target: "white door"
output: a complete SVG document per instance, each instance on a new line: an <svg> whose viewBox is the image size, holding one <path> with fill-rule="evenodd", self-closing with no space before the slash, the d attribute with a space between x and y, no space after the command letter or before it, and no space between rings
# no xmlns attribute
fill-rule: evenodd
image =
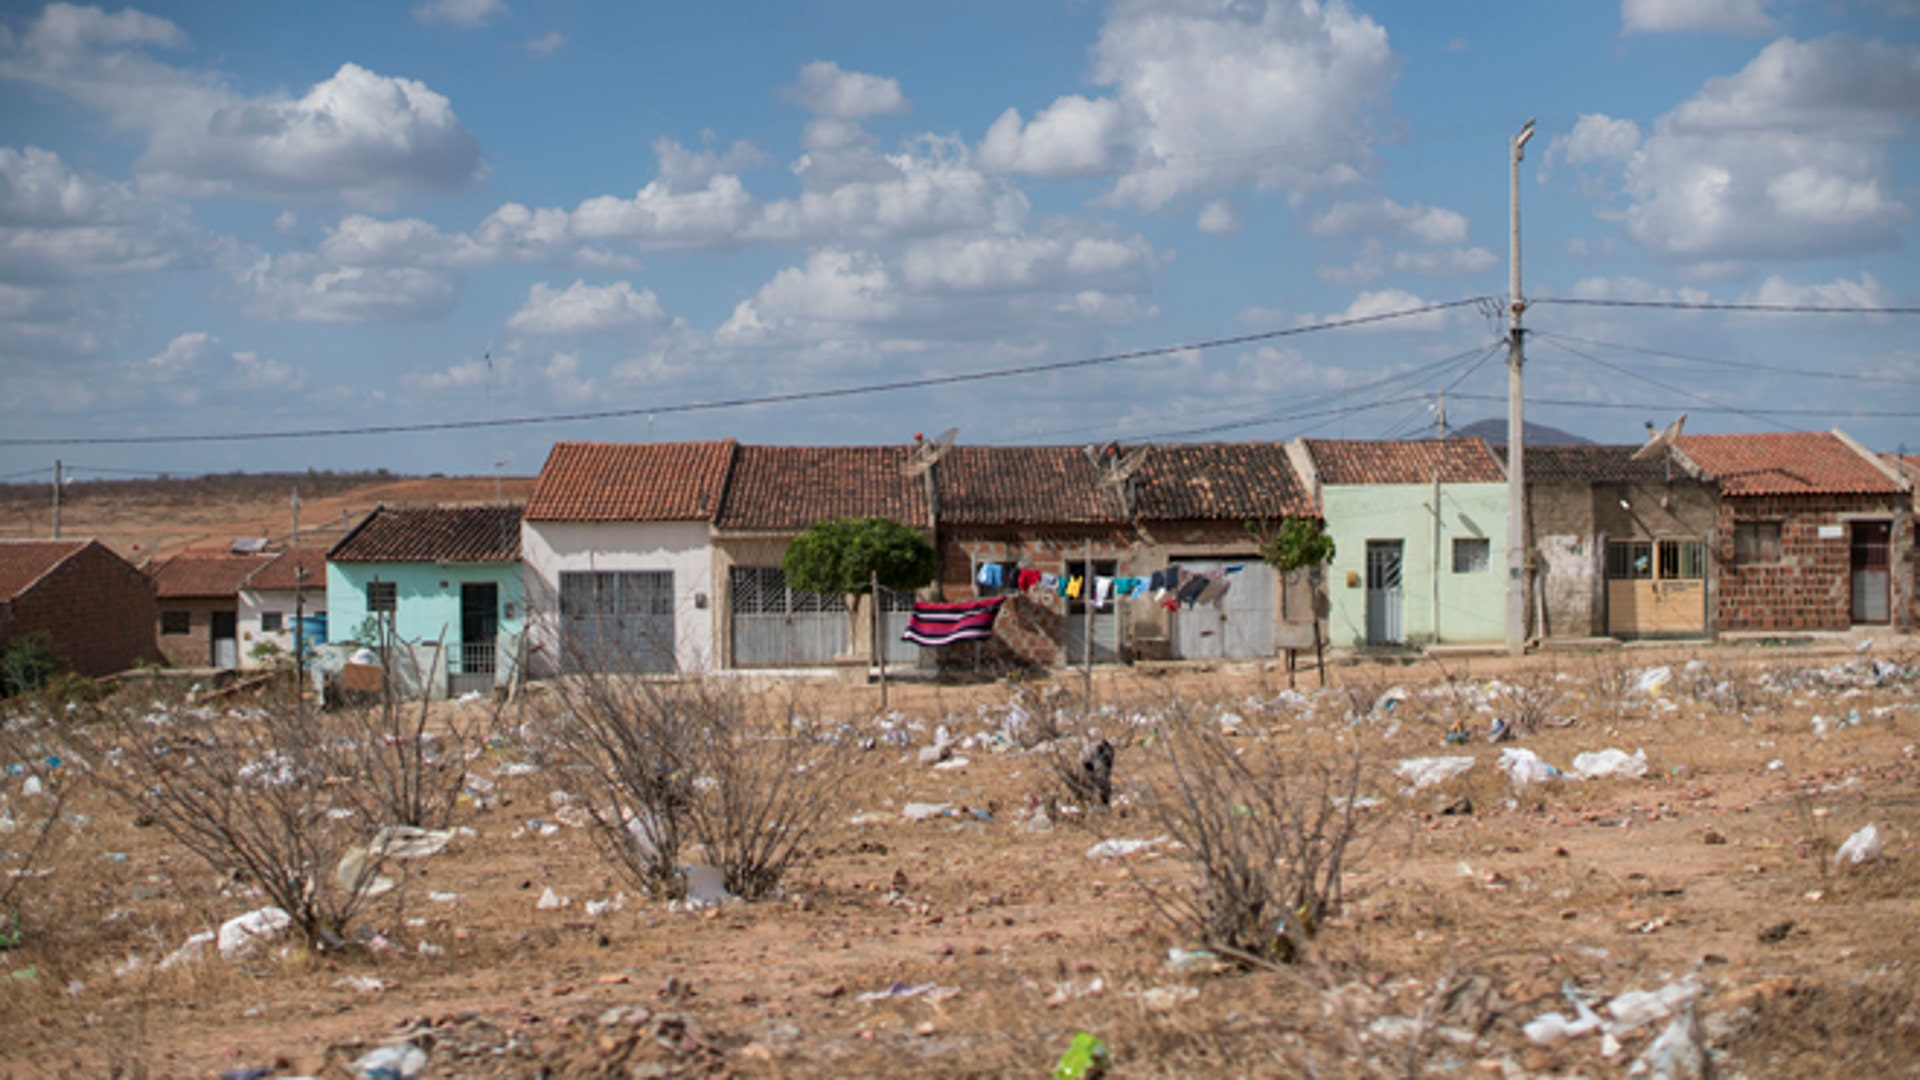
<svg viewBox="0 0 1920 1080"><path fill-rule="evenodd" d="M1402 615L1402 563L1403 541L1367 541L1366 564L1367 640L1370 645L1399 645L1405 642Z"/></svg>
<svg viewBox="0 0 1920 1080"><path fill-rule="evenodd" d="M1227 572L1229 588L1218 604L1197 604L1174 612L1174 639L1178 657L1186 659L1253 659L1273 657L1275 650L1275 604L1277 575L1273 569L1256 556L1233 560L1177 560L1177 565L1196 573Z"/></svg>

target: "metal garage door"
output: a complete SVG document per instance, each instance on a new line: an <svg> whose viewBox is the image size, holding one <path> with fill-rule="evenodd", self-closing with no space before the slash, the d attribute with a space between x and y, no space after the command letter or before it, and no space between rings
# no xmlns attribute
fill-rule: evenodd
<svg viewBox="0 0 1920 1080"><path fill-rule="evenodd" d="M733 566L730 573L732 661L734 667L795 667L828 665L848 647L849 624L845 596L798 591L788 587L783 570L777 566Z"/></svg>
<svg viewBox="0 0 1920 1080"><path fill-rule="evenodd" d="M1242 560L1179 560L1177 565L1197 573L1221 572L1234 565L1241 569L1229 575L1230 587L1217 608L1207 603L1174 612L1174 641L1178 656L1184 659L1242 659L1271 658L1275 653L1274 629L1275 621L1276 574L1272 567L1255 557Z"/></svg>
<svg viewBox="0 0 1920 1080"><path fill-rule="evenodd" d="M674 592L672 571L625 571L617 572L561 572L560 577L563 667L569 671L668 673L676 670L674 631Z"/></svg>

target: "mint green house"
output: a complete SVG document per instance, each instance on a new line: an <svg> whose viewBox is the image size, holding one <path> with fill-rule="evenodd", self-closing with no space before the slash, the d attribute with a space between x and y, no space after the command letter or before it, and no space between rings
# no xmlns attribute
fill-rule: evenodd
<svg viewBox="0 0 1920 1080"><path fill-rule="evenodd" d="M1508 504L1503 466L1480 439L1409 441L1311 440L1296 441L1295 462L1316 495L1337 554L1327 574L1329 643L1342 648L1504 643L1506 591L1503 575Z"/></svg>
<svg viewBox="0 0 1920 1080"><path fill-rule="evenodd" d="M327 569L328 641L381 645L381 622L388 622L392 638L388 660L399 683L412 692L434 697L487 689L510 682L518 672L524 621L520 551L520 506L413 507L380 505L329 550Z"/></svg>

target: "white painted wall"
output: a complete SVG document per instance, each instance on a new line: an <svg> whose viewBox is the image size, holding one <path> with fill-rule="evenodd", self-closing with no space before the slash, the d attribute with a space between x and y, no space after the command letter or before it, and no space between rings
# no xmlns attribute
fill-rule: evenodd
<svg viewBox="0 0 1920 1080"><path fill-rule="evenodd" d="M269 665L252 655L255 646L264 641L276 644L284 658L291 658L294 644L293 630L297 598L293 590L243 590L238 593L237 615L238 661L242 670L262 668ZM325 614L327 608L325 588L309 588L304 591L304 611L308 616ZM266 612L281 612L283 631L276 633L263 631L261 615Z"/></svg>
<svg viewBox="0 0 1920 1080"><path fill-rule="evenodd" d="M680 671L709 671L715 662L713 552L706 522L639 522L567 523L522 521L522 551L530 667L535 674L553 674L560 654L558 616L559 574L564 571L672 571L675 592L675 648Z"/></svg>

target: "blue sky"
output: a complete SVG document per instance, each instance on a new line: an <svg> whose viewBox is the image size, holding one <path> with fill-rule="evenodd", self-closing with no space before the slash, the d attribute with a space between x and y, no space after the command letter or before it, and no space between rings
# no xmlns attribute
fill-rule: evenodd
<svg viewBox="0 0 1920 1080"><path fill-rule="evenodd" d="M1429 431L1439 389L1456 424L1505 414L1498 313L1471 303L1384 322L933 388L681 412L675 406L977 373L1235 338L1507 292L1507 140L1529 116L1539 120L1522 169L1531 418L1613 442L1686 409L1690 432L1842 428L1877 448L1920 447L1920 319L1552 304L1545 299L1860 307L1920 307L1913 207L1920 202L1920 5L1908 0L1642 0L1580 4L1180 0L670 4L428 0L416 3L11 5L0 19L0 443L0 477L71 461L80 473L382 467L407 472L535 472L556 438L892 443L951 427L978 443L1395 435ZM286 432L607 412L621 418L421 433L126 445L17 445L18 441Z"/></svg>

